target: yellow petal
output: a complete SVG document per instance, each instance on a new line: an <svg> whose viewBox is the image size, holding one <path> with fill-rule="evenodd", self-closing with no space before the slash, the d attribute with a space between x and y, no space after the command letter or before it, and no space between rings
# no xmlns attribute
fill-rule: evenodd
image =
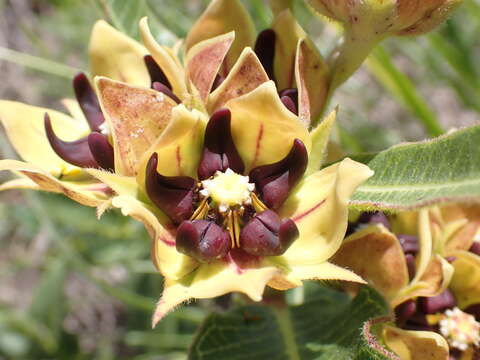
<svg viewBox="0 0 480 360"><path fill-rule="evenodd" d="M409 299L412 299L420 296L425 297L429 297L438 295L447 289L448 285L449 285L454 272L453 266L440 256L436 255L430 259L425 270L420 278L412 280L409 286L403 289L391 302L392 307L394 307Z"/></svg>
<svg viewBox="0 0 480 360"><path fill-rule="evenodd" d="M284 158L292 148L294 139L300 139L310 151L311 145L310 139L307 129L294 114L287 109L280 100L273 82L268 81L244 96L230 100L225 106L231 110L232 116L231 126L233 139L243 161L247 172L255 167L276 162Z"/></svg>
<svg viewBox="0 0 480 360"><path fill-rule="evenodd" d="M331 132L336 120L336 118L338 111L338 107L330 113L317 127L310 132L310 135L312 143L312 149L309 155L308 165L306 171L305 176L308 176L317 171L321 169L323 161L327 154L327 149Z"/></svg>
<svg viewBox="0 0 480 360"><path fill-rule="evenodd" d="M196 44L188 51L186 59L186 67L187 77L199 92L202 101L206 102L216 76L231 45L235 37L234 32L232 32L218 36L214 38L204 40Z"/></svg>
<svg viewBox="0 0 480 360"><path fill-rule="evenodd" d="M150 77L144 62L143 58L147 53L146 49L139 43L115 29L102 19L96 22L93 28L90 40L90 67L92 78L96 76L104 76L116 80L139 86L150 87Z"/></svg>
<svg viewBox="0 0 480 360"><path fill-rule="evenodd" d="M198 165L202 154L204 132L207 120L206 116L202 113L196 110L188 111L184 105L179 105L172 110L172 117L171 121L159 138L144 155L139 164L137 179L138 184L140 188L145 189L145 172L147 163L153 153L156 152L159 159L157 171L164 176L188 176L196 178Z"/></svg>
<svg viewBox="0 0 480 360"><path fill-rule="evenodd" d="M40 188L38 184L31 180L27 177L23 178L18 178L7 181L1 184L0 185L0 191L3 191L17 189L23 189L40 190Z"/></svg>
<svg viewBox="0 0 480 360"><path fill-rule="evenodd" d="M170 279L166 279L163 294L157 305L152 321L154 326L169 312L175 307L183 302L192 299L198 299L211 298L232 292L241 292L247 295L254 301L260 301L265 287L269 280L278 273L278 269L274 267L269 267L246 269L238 269L232 264L227 264L221 261L208 264L203 264L194 272L183 279L174 281Z"/></svg>
<svg viewBox="0 0 480 360"><path fill-rule="evenodd" d="M134 197L139 197L138 188L135 177L129 177L120 175L107 171L95 169L85 169L85 171L112 189L116 194L121 195L126 195Z"/></svg>
<svg viewBox="0 0 480 360"><path fill-rule="evenodd" d="M357 187L364 181L373 175L373 171L366 166L347 158L340 163L330 166L307 177L296 187L279 212L280 216L293 219L297 225L300 235L283 256L291 263L303 265L321 263L327 260L337 251L341 244L347 228L348 210L348 200Z"/></svg>
<svg viewBox="0 0 480 360"><path fill-rule="evenodd" d="M108 187L101 183L89 181L80 182L66 181L61 181L51 175L42 169L32 164L14 160L0 160L0 171L4 170L8 170L21 173L27 177L38 185L38 189L50 192L62 193L75 201L87 206L97 206L107 199L109 191Z"/></svg>
<svg viewBox="0 0 480 360"><path fill-rule="evenodd" d="M477 204L461 205L455 205L443 206L440 209L444 223L444 227L448 228L451 233L446 236L445 251L446 255L458 250L468 250L473 243L476 235L480 229L480 206Z"/></svg>
<svg viewBox="0 0 480 360"><path fill-rule="evenodd" d="M186 38L185 44L187 51L199 42L231 31L235 31L235 40L224 62L225 74L233 65L238 58L245 47L253 46L255 39L255 31L253 23L247 11L239 0L212 0L208 7L190 30Z"/></svg>
<svg viewBox="0 0 480 360"><path fill-rule="evenodd" d="M220 86L210 95L207 107L210 113L223 106L231 99L235 98L248 93L255 89L260 85L268 81L268 76L258 58L251 48L245 48L226 78Z"/></svg>
<svg viewBox="0 0 480 360"><path fill-rule="evenodd" d="M175 227L170 222L168 218L154 207L147 204L131 196L124 195L112 198L112 206L121 209L123 215L132 217L144 224L152 240L152 260L161 274L170 279L179 279L190 272L198 266L197 262L192 258L182 254L177 251L175 245Z"/></svg>
<svg viewBox="0 0 480 360"><path fill-rule="evenodd" d="M161 93L151 89L136 87L101 77L96 77L96 83L99 93L99 97L102 108L112 134L115 158L115 171L119 174L129 176L135 176L137 172L137 166L140 159L144 154L158 138L170 121L172 108L177 105L173 100Z"/></svg>
<svg viewBox="0 0 480 360"><path fill-rule="evenodd" d="M44 114L48 112L55 132L62 140L69 141L77 140L88 133L87 125L81 123L62 113L49 109L32 106L17 102L0 100L0 120L5 129L10 142L18 154L26 161L35 164L55 176L62 174L72 174L80 172L79 168L69 164L56 155L52 149L47 139L44 127Z"/></svg>
<svg viewBox="0 0 480 360"><path fill-rule="evenodd" d="M295 73L298 90L298 98L299 116L302 121L308 125L312 122L316 122L318 116L320 116L326 101L329 83L329 69L315 45L308 37L298 43L295 67Z"/></svg>
<svg viewBox="0 0 480 360"><path fill-rule="evenodd" d="M142 18L140 22L140 33L146 47L156 62L162 70L171 84L173 92L179 97L183 99L187 93L184 70L179 61L172 50L158 44L149 30L147 18Z"/></svg>
<svg viewBox="0 0 480 360"><path fill-rule="evenodd" d="M346 238L339 250L333 256L332 261L336 264L350 269L367 281L378 291L384 296L389 299L393 298L400 290L408 285L409 281L408 271L404 254L400 243L394 234L387 230L384 226L377 225L375 226L370 226L359 231Z"/></svg>
<svg viewBox="0 0 480 360"><path fill-rule="evenodd" d="M450 288L453 292L458 302L459 307L463 309L471 305L480 303L480 257L472 253L465 251L458 251L451 254L457 259L452 264L454 268L454 273L451 281Z"/></svg>
<svg viewBox="0 0 480 360"><path fill-rule="evenodd" d="M353 272L328 262L311 265L294 265L288 266L288 270L283 273L276 276L268 283L269 286L279 290L285 290L302 285L302 280L324 280L345 281L365 284L367 282Z"/></svg>
<svg viewBox="0 0 480 360"><path fill-rule="evenodd" d="M273 21L272 28L276 35L274 65L274 72L276 81L279 89L292 88L296 87L295 80L295 61L297 50L297 46L300 40L305 38L306 34L296 21L290 10L287 9L281 12Z"/></svg>
<svg viewBox="0 0 480 360"><path fill-rule="evenodd" d="M433 243L428 213L428 209L423 209L419 211L418 218L418 234L419 250L416 256L416 273L414 279L411 281L413 282L417 281L420 277L422 277L426 269L429 265L432 255L432 247Z"/></svg>
<svg viewBox="0 0 480 360"><path fill-rule="evenodd" d="M449 348L445 339L440 335L434 332L426 331L408 331L390 326L385 326L383 330L383 339L387 346L395 352L403 360L448 360L449 356Z"/></svg>

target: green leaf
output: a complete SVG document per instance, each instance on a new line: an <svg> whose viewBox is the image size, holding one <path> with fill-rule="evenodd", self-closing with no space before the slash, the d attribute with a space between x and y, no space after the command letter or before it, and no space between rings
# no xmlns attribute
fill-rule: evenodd
<svg viewBox="0 0 480 360"><path fill-rule="evenodd" d="M122 0L97 0L107 19L111 22L114 27L128 35L135 38L139 39L139 20L147 15L149 19L149 24L153 30L153 33L162 37L157 40L163 43L173 43L177 38L175 34L166 29L163 22L164 18L160 9L166 9L173 12L176 8L166 7L161 2L145 0L128 1ZM180 13L170 14L169 18L174 18L177 25L185 23L184 14ZM174 31L181 32L182 27L173 29Z"/></svg>
<svg viewBox="0 0 480 360"><path fill-rule="evenodd" d="M439 203L452 202L477 201L480 199L480 126L472 126L435 139L423 142L400 144L378 154L367 164L376 174L364 184L358 188L351 200L351 205L361 210L406 210Z"/></svg>
<svg viewBox="0 0 480 360"><path fill-rule="evenodd" d="M363 324L371 318L386 315L388 310L383 298L371 289L365 287L353 301L345 294L324 286L317 285L313 296L302 305L282 308L254 305L244 306L222 314L213 314L206 319L190 349L189 360L225 359L232 360L246 359L250 360L279 359L305 360L318 358L339 360L346 359L388 359L368 346L361 332Z"/></svg>
<svg viewBox="0 0 480 360"><path fill-rule="evenodd" d="M369 70L387 90L409 109L409 111L417 117L423 124L429 135L436 136L443 134L443 130L437 119L435 114L430 108L428 104L415 87L411 80L396 67L387 51L382 46L378 46L371 54L368 59L367 64Z"/></svg>

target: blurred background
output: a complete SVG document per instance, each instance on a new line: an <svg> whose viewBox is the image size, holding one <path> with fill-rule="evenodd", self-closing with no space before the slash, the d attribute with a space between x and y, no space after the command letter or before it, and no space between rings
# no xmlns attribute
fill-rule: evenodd
<svg viewBox="0 0 480 360"><path fill-rule="evenodd" d="M198 326L209 312L223 307L222 301L203 301L181 308L163 320L155 330L150 330L150 316L162 289L162 279L154 270L149 258L150 242L141 224L110 211L99 222L95 216L95 210L83 207L60 196L23 191L10 191L0 194L0 359L183 359ZM480 45L480 0L468 0L453 17L436 31L424 37L390 39L377 48L362 69L342 87L331 104L340 104L340 140L349 153L378 151L402 141L415 141L438 135L449 129L478 123L480 108ZM112 0L0 0L0 98L19 101L62 110L59 99L72 95L71 78L79 69L88 70L87 46L91 27L97 19L107 18L104 5L116 2ZM120 16L130 19L122 29L137 37L136 23L143 11L156 20L156 35L160 42L172 43L176 37L183 37L209 1L195 0L123 0L112 6ZM301 1L296 1L295 12L299 21L314 39L323 54L327 54L337 43L339 35L334 25L312 15ZM259 31L267 27L273 16L261 0L242 0L250 9ZM0 128L0 158L16 157ZM0 173L0 181L7 179L9 174Z"/></svg>

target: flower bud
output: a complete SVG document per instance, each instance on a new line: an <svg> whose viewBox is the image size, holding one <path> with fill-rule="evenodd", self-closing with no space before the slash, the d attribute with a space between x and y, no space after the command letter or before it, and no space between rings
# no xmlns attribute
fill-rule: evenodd
<svg viewBox="0 0 480 360"><path fill-rule="evenodd" d="M456 7L461 4L462 0L424 0L420 1L404 0L307 0L310 5L316 10L322 14L337 21L341 22L347 27L356 27L365 31L369 29L377 35L416 35L430 31L445 20Z"/></svg>

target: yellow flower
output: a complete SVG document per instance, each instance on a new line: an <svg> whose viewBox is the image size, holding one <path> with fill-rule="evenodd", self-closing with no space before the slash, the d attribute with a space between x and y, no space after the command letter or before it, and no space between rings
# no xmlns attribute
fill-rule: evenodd
<svg viewBox="0 0 480 360"><path fill-rule="evenodd" d="M450 205L427 209L416 212L405 212L387 217L381 213L361 215L357 222L364 227L348 237L333 259L337 265L349 267L367 280L388 299L397 316L397 325L408 330L387 326L383 332L384 341L403 358L423 359L427 356L414 347L420 343L431 344L424 349L435 349L436 358L448 359L448 345L464 359L472 359L473 349L480 340L480 325L475 318L480 319L479 315L480 289L477 284L480 271L479 251L477 243L480 226L480 208L476 205ZM437 334L432 335L431 331L408 331L413 329L431 330L437 329ZM368 262L364 259L369 253Z"/></svg>
<svg viewBox="0 0 480 360"><path fill-rule="evenodd" d="M87 158L93 164L91 157L75 150L88 148L88 135L93 131L100 131L103 119L95 93L87 77L83 74L78 74L74 80L73 84L77 99L64 99L63 103L70 113L69 115L52 110L28 105L12 101L0 100L0 120L14 149L24 161L10 160L0 160L0 170L9 170L20 176L1 185L0 190L15 188L28 188L62 193L84 205L97 206L110 195L110 189L90 176L77 165ZM108 76L114 79L121 79L135 85L149 85L150 77L143 61L146 50L140 44L117 31L103 21L98 21L93 28L90 41L90 50L91 74ZM94 136L93 141L99 146L108 146L108 140ZM44 117L47 112L49 120L47 128L50 132L50 143L44 125ZM65 159L65 150L69 156ZM51 145L52 140L55 150Z"/></svg>
<svg viewBox="0 0 480 360"><path fill-rule="evenodd" d="M189 111L182 103L173 109L170 122L157 140L143 155L147 165L144 177L122 176L99 170L87 170L115 191L111 204L144 223L153 240L152 257L157 268L165 277L165 289L154 316L154 324L177 305L192 298L210 298L234 291L243 292L256 301L260 300L265 286L284 289L300 286L303 279L335 279L362 282L360 277L327 261L340 246L347 224L347 202L354 189L373 173L367 167L348 159L319 171L329 132L335 119L335 112L311 132L281 101L273 81L268 81L249 93L228 101L223 108L214 112L208 122L203 113L196 110ZM112 123L122 117L123 124L149 118L148 107L135 107L135 117L128 116L130 110L126 107L105 106L119 84L101 77L98 82L102 107L119 146L137 146L119 134L123 131ZM147 103L151 97L148 93L136 93L139 103ZM116 156L116 168L124 168L127 156ZM134 93L135 88L121 85L125 95ZM269 238L267 246L257 244L257 239Z"/></svg>

